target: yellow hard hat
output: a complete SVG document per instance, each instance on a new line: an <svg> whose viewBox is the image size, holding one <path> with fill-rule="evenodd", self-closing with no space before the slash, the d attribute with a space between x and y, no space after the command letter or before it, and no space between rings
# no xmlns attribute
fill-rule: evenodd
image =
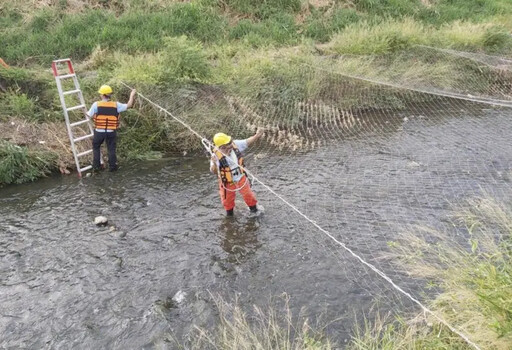
<svg viewBox="0 0 512 350"><path fill-rule="evenodd" d="M98 92L99 94L104 95L109 95L113 93L113 92L112 88L108 85L103 85L99 88Z"/></svg>
<svg viewBox="0 0 512 350"><path fill-rule="evenodd" d="M218 133L214 135L213 139L215 146L219 147L230 143L231 141L231 137L223 133Z"/></svg>

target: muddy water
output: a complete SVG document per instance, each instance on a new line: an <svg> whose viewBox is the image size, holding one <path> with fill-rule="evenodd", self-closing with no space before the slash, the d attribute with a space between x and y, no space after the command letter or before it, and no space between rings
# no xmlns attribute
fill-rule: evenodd
<svg viewBox="0 0 512 350"><path fill-rule="evenodd" d="M219 202L215 180L204 156L125 165L117 174L105 173L79 181L73 177L53 177L31 184L3 188L0 193L0 348L48 348L176 348L173 338L183 339L194 324L209 327L216 323L216 308L209 294L220 295L230 302L236 298L249 310L252 304L266 306L270 297L288 293L293 312L305 306L311 315L321 315L330 325L327 331L342 344L348 339L355 318L367 313L376 302L385 310L411 310L411 303L399 296L388 284L309 224L257 183L254 188L266 211L263 216L250 218L242 202L237 202L236 217L231 220L225 218ZM416 225L442 227L453 205L484 192L498 198L508 196L512 177L511 111L504 109L467 108L465 104L460 109L433 113L410 111L401 115L369 117L364 129L332 136L332 129L318 130L318 135L330 135L321 146L300 153L284 154L262 142L248 157L249 168L260 178L364 259L375 264L413 295L421 296L424 286L379 259L390 241ZM111 225L102 228L93 225L96 215L108 216ZM183 302L177 303L171 299L179 291L187 293Z"/></svg>

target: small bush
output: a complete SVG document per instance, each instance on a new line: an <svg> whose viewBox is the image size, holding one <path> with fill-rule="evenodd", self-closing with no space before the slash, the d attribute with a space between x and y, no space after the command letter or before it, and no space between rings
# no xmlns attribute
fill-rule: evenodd
<svg viewBox="0 0 512 350"><path fill-rule="evenodd" d="M165 45L163 53L163 72L162 76L163 82L196 81L203 81L210 77L210 67L204 50L201 43L196 40L187 38L185 35L180 37L171 37L165 39Z"/></svg>
<svg viewBox="0 0 512 350"><path fill-rule="evenodd" d="M0 67L0 84L7 89L8 92L0 95L4 108L0 111L0 115L22 116L28 119L40 119L45 115L52 114L43 110L50 110L54 109L54 99L57 94L53 81L47 72L41 72L37 70L29 70L12 67L8 69Z"/></svg>
<svg viewBox="0 0 512 350"><path fill-rule="evenodd" d="M6 114L12 117L22 117L26 119L34 119L34 114L36 109L35 104L33 100L27 97L25 93L18 94L14 92L10 92L1 97L4 104L4 110Z"/></svg>
<svg viewBox="0 0 512 350"><path fill-rule="evenodd" d="M13 184L18 184L33 181L50 173L54 167L55 158L57 158L55 154L47 152L35 152L27 150L26 148L15 145L6 141L0 141L0 185Z"/></svg>
<svg viewBox="0 0 512 350"><path fill-rule="evenodd" d="M143 84L151 84L155 85L160 84L166 81L168 77L164 76L164 67L162 55L158 54L141 54L134 56L117 52L108 56L111 61L107 68L109 75L104 77L104 81L115 81L136 82L138 85ZM96 89L96 84L91 88Z"/></svg>

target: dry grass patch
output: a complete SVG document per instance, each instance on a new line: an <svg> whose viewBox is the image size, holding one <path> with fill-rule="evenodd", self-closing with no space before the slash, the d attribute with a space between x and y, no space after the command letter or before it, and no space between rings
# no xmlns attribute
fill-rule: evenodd
<svg viewBox="0 0 512 350"><path fill-rule="evenodd" d="M68 135L64 123L31 123L19 118L11 118L6 121L0 123L0 134L3 140L8 141L16 145L26 147L31 150L38 151L42 151L54 153L57 157L55 166L63 173L69 174L69 170L74 168L74 161Z"/></svg>

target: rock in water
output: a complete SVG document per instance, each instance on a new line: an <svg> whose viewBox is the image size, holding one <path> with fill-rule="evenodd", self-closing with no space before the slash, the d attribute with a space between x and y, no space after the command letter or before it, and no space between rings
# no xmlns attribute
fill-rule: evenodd
<svg viewBox="0 0 512 350"><path fill-rule="evenodd" d="M186 298L187 294L186 292L182 291L178 291L172 298L173 302L178 305L184 302Z"/></svg>
<svg viewBox="0 0 512 350"><path fill-rule="evenodd" d="M97 216L94 221L94 223L98 226L103 226L107 225L108 221L108 219L106 217L102 216Z"/></svg>

